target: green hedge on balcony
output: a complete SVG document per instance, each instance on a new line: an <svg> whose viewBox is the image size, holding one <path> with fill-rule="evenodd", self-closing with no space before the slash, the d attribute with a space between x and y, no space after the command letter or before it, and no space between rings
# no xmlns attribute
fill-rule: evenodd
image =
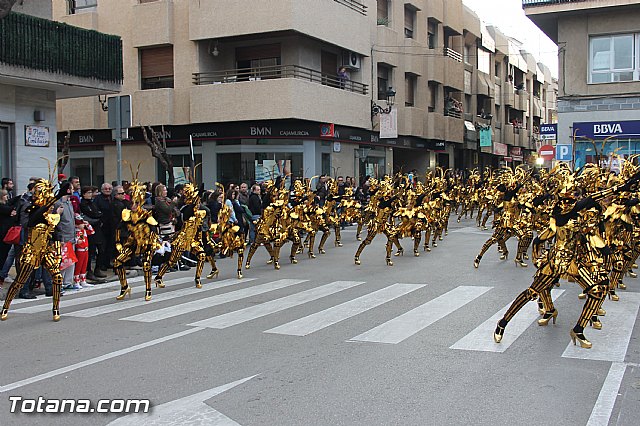
<svg viewBox="0 0 640 426"><path fill-rule="evenodd" d="M121 84L123 78L122 53L122 43L120 37L80 28L57 22L12 12L0 22L0 63L40 70L53 73L61 73L79 77L92 78Z"/></svg>

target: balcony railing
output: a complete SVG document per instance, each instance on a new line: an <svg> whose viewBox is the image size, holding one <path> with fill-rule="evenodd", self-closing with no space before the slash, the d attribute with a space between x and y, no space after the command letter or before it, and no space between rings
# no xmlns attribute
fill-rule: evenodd
<svg viewBox="0 0 640 426"><path fill-rule="evenodd" d="M341 79L334 75L330 75L311 69L296 65L278 65L252 68L234 69L210 72L196 73L193 74L193 81L195 85L236 83L236 82L291 78L305 80L313 83L320 84L341 89L348 91L366 95L368 86L362 83Z"/></svg>
<svg viewBox="0 0 640 426"><path fill-rule="evenodd" d="M444 56L445 56L449 57L458 62L462 62L463 58L462 54L450 48L445 47L444 50Z"/></svg>
<svg viewBox="0 0 640 426"><path fill-rule="evenodd" d="M361 3L354 0L334 0L334 1L343 5L361 14L366 16L367 12L367 6Z"/></svg>
<svg viewBox="0 0 640 426"><path fill-rule="evenodd" d="M74 27L66 24L13 12L0 21L0 63L54 73L58 73L119 83L123 81L122 43L120 37Z"/></svg>
<svg viewBox="0 0 640 426"><path fill-rule="evenodd" d="M445 108L444 111L444 116L447 116L459 119L462 119L462 112L453 109L449 109Z"/></svg>
<svg viewBox="0 0 640 426"><path fill-rule="evenodd" d="M522 6L526 8L526 7L530 7L550 5L555 4L572 3L583 2L587 0L522 0Z"/></svg>

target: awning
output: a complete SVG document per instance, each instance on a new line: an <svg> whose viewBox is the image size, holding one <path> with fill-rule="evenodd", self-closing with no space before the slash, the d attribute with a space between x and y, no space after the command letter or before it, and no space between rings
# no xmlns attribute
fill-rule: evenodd
<svg viewBox="0 0 640 426"><path fill-rule="evenodd" d="M481 27L481 43L482 47L483 47L493 53L494 53L496 48L495 43L495 41L487 29L483 24Z"/></svg>
<svg viewBox="0 0 640 426"><path fill-rule="evenodd" d="M472 131L476 131L476 129L473 123L469 121L465 120L464 123L467 130Z"/></svg>
<svg viewBox="0 0 640 426"><path fill-rule="evenodd" d="M528 70L526 59L521 55L520 50L516 43L509 39L508 46L509 64L512 65L520 70L527 74Z"/></svg>
<svg viewBox="0 0 640 426"><path fill-rule="evenodd" d="M491 98L493 97L492 92L492 88L493 90L495 83L491 82L491 78L488 74L478 71L477 74L477 89L476 94L483 95Z"/></svg>
<svg viewBox="0 0 640 426"><path fill-rule="evenodd" d="M544 77L544 73L539 66L536 66L536 80L542 84L544 84L545 80Z"/></svg>

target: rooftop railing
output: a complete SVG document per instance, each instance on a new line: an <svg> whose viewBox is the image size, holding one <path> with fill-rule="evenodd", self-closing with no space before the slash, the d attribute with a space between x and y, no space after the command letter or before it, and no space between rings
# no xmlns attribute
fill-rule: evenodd
<svg viewBox="0 0 640 426"><path fill-rule="evenodd" d="M587 0L522 0L522 5L524 8L529 7L541 6L557 4L583 2Z"/></svg>
<svg viewBox="0 0 640 426"><path fill-rule="evenodd" d="M334 0L334 1L343 5L363 15L367 15L367 6L357 1L353 0Z"/></svg>
<svg viewBox="0 0 640 426"><path fill-rule="evenodd" d="M54 73L66 74L77 77L90 78L121 84L123 76L122 43L120 37L75 27L62 23L13 12L0 21L0 63Z"/></svg>
<svg viewBox="0 0 640 426"><path fill-rule="evenodd" d="M296 65L279 65L275 66L270 66L250 68L223 70L219 71L196 73L193 74L193 81L195 85L220 84L276 79L293 78L333 87L352 92L366 95L368 86L362 83L340 78L336 75L325 74L319 71Z"/></svg>

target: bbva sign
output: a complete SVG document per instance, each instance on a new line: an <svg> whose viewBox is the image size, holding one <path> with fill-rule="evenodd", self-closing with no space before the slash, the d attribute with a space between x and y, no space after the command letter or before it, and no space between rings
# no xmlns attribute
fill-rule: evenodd
<svg viewBox="0 0 640 426"><path fill-rule="evenodd" d="M605 134L606 135L614 134L623 133L622 127L620 123L610 123L612 124L604 123L600 124L593 124L593 131L594 135L600 134L601 135Z"/></svg>

